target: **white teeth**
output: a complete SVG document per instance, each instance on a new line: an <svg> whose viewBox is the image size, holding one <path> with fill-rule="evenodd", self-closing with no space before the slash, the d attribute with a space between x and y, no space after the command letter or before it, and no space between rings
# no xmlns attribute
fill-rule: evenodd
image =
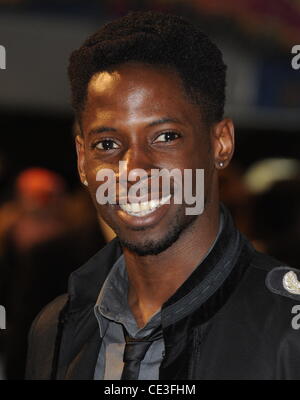
<svg viewBox="0 0 300 400"><path fill-rule="evenodd" d="M159 200L153 200L145 202L138 203L134 203L120 204L120 208L127 213L131 215L141 217L149 214L153 212L159 207L167 203L171 197L171 195L168 195Z"/></svg>
<svg viewBox="0 0 300 400"><path fill-rule="evenodd" d="M131 206L131 211L135 212L139 212L141 211L140 208L140 204L138 203L132 203Z"/></svg>
<svg viewBox="0 0 300 400"><path fill-rule="evenodd" d="M140 207L141 211L147 211L148 209L148 203L146 202L142 202L141 204L140 202Z"/></svg>
<svg viewBox="0 0 300 400"><path fill-rule="evenodd" d="M152 208L156 208L159 204L159 200L151 200L149 203L150 205L151 210Z"/></svg>

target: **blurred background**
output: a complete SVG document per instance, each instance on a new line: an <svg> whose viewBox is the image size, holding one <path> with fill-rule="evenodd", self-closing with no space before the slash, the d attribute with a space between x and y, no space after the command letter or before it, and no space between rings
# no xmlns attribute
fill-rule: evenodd
<svg viewBox="0 0 300 400"><path fill-rule="evenodd" d="M232 164L221 173L220 180L222 201L229 207L240 230L250 238L256 248L272 255L296 268L300 266L300 70L292 68L292 47L300 44L300 0L294 0L138 0L0 0L0 44L6 49L6 69L0 69L0 302L7 309L7 330L0 330L0 379L23 379L28 329L33 319L43 306L58 295L66 291L68 275L109 241L112 233L98 227L92 204L78 180L73 139L73 121L66 70L70 53L101 25L132 10L158 10L182 15L199 25L221 47L228 70L228 82L226 115L234 119L236 127L236 151Z"/></svg>

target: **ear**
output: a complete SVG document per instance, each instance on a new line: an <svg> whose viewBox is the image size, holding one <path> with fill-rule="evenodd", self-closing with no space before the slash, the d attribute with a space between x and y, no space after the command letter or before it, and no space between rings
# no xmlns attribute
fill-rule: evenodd
<svg viewBox="0 0 300 400"><path fill-rule="evenodd" d="M234 127L233 123L231 119L226 118L213 126L212 138L214 155L215 165L217 169L222 169L228 165L232 157L234 150Z"/></svg>
<svg viewBox="0 0 300 400"><path fill-rule="evenodd" d="M77 155L77 166L81 182L88 187L88 183L86 178L85 167L85 159L84 142L83 138L81 135L77 135L75 138L76 149Z"/></svg>

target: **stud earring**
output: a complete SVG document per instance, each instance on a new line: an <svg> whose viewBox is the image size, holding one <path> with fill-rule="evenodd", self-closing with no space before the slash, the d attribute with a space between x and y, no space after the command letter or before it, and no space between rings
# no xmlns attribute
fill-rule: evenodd
<svg viewBox="0 0 300 400"><path fill-rule="evenodd" d="M221 161L220 163L219 161L219 166L220 168L224 167L224 163Z"/></svg>
<svg viewBox="0 0 300 400"><path fill-rule="evenodd" d="M88 183L86 179L83 181L83 184L86 186L88 186Z"/></svg>

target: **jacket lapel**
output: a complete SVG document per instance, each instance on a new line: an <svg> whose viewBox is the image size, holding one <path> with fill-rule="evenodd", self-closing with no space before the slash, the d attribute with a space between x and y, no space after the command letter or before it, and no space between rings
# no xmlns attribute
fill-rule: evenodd
<svg viewBox="0 0 300 400"><path fill-rule="evenodd" d="M93 380L97 360L101 344L101 340L98 325L96 319L93 314L93 312L87 312L89 316L87 320L84 316L76 316L70 325L69 329L73 331L77 329L76 326L71 326L74 324L82 321L82 318L85 322L77 335L73 336L72 349L72 355L71 359L68 363L68 367L65 373L64 379L71 380Z"/></svg>

